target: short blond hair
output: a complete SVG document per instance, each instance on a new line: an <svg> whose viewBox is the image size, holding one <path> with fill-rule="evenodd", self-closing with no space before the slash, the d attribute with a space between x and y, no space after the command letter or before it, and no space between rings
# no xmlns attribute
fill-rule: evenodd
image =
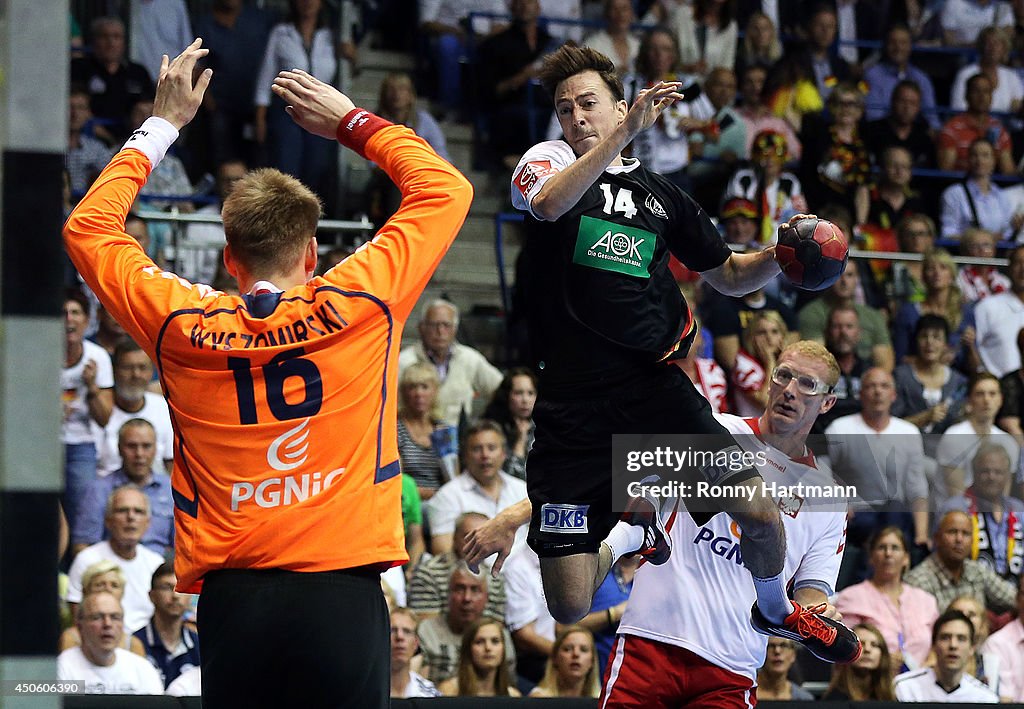
<svg viewBox="0 0 1024 709"><path fill-rule="evenodd" d="M832 388L836 385L841 373L840 368L834 356L826 348L823 344L809 340L800 340L785 347L779 356L780 361L786 354L800 355L820 361L826 365L829 371L826 383Z"/></svg>
<svg viewBox="0 0 1024 709"><path fill-rule="evenodd" d="M121 567L115 562L108 560L101 560L87 567L84 571L81 578L81 588L84 595L90 593L89 589L92 583L95 579L108 573L113 573L120 584L123 592L126 587L126 577Z"/></svg>
<svg viewBox="0 0 1024 709"><path fill-rule="evenodd" d="M222 216L227 243L236 259L253 275L264 275L284 272L292 268L311 238L315 236L317 224L322 214L322 205L319 197L298 180L275 169L265 168L250 172L236 182L222 209Z"/></svg>
<svg viewBox="0 0 1024 709"><path fill-rule="evenodd" d="M408 410L405 395L406 386L418 384L433 384L435 389L435 399L429 414L434 421L441 419L441 408L440 399L438 394L441 384L440 378L434 365L429 362L417 362L406 367L399 376L398 416L403 418Z"/></svg>

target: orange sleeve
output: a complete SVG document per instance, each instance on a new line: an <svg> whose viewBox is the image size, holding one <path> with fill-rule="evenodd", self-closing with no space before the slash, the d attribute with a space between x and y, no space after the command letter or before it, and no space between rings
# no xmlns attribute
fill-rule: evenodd
<svg viewBox="0 0 1024 709"><path fill-rule="evenodd" d="M146 254L137 241L124 231L125 220L138 193L148 177L150 166L149 159L137 149L125 149L116 154L69 217L63 231L65 247L72 261L85 281L112 315L140 345L153 354L153 344L168 313L198 303L215 291L207 285L194 285L172 273L161 270Z"/></svg>
<svg viewBox="0 0 1024 709"><path fill-rule="evenodd" d="M427 143L405 126L389 126L376 132L366 145L366 156L384 169L401 191L403 200L400 208L371 239L354 254L327 273L325 279L340 287L367 291L383 301L400 320L405 320L443 257L454 240L467 215L473 195L472 186L458 170L437 155Z"/></svg>

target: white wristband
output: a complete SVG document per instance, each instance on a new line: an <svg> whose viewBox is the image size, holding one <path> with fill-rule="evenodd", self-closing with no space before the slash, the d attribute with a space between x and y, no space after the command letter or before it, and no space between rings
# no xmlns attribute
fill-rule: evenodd
<svg viewBox="0 0 1024 709"><path fill-rule="evenodd" d="M132 148L144 153L151 163L150 171L154 170L165 155L170 146L178 137L178 130L166 120L162 118L151 116L129 137L122 149Z"/></svg>

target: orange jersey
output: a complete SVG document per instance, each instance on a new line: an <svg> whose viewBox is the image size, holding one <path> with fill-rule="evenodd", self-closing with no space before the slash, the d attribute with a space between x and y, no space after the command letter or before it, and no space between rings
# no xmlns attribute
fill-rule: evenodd
<svg viewBox="0 0 1024 709"><path fill-rule="evenodd" d="M473 194L468 181L408 129L392 125L372 135L365 154L389 173L403 193L402 207L367 244L323 276L283 292L269 316L257 317L249 299L227 295L160 270L123 229L125 218L151 167L148 157L130 148L116 155L68 219L64 234L68 254L102 303L156 362L175 428L173 486L178 588L198 593L205 572L223 568L276 568L312 572L379 564L384 568L408 561L404 546L396 424L397 360L403 328L417 300L465 219Z"/></svg>

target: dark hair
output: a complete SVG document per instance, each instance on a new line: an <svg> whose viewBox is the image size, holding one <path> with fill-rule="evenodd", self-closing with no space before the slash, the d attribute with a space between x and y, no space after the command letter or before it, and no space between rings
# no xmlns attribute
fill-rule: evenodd
<svg viewBox="0 0 1024 709"><path fill-rule="evenodd" d="M736 0L726 0L721 6L719 20L719 28L723 28L730 24L736 17ZM709 6L714 4L712 0L694 0L693 16L695 21L701 22L704 14L707 10Z"/></svg>
<svg viewBox="0 0 1024 709"><path fill-rule="evenodd" d="M511 392L515 378L522 376L529 377L536 391L538 384L538 379L533 370L527 367L516 367L509 370L495 391L483 414L484 419L493 420L502 426L509 446L513 446L517 443L520 434L509 409Z"/></svg>
<svg viewBox="0 0 1024 709"><path fill-rule="evenodd" d="M651 42L654 36L660 34L670 38L675 54L675 64L678 64L680 53L678 38L671 30L664 26L655 26L644 35L639 46L637 56L635 62L636 71L642 78L661 78L651 76L652 68L649 63L648 56Z"/></svg>
<svg viewBox="0 0 1024 709"><path fill-rule="evenodd" d="M74 286L70 286L65 288L63 303L70 301L78 303L82 308L87 317L90 316L91 309L89 299L81 288Z"/></svg>
<svg viewBox="0 0 1024 709"><path fill-rule="evenodd" d="M969 145L969 150L972 150L976 145L981 144L985 144L989 146L995 154L996 150L994 143L986 137L983 136L973 139Z"/></svg>
<svg viewBox="0 0 1024 709"><path fill-rule="evenodd" d="M908 89L913 91L917 94L919 98L922 96L922 91L920 86L914 81L905 79L898 82L895 86L891 95L890 104L890 110L892 106L898 91L902 89Z"/></svg>
<svg viewBox="0 0 1024 709"><path fill-rule="evenodd" d="M624 100L624 90L611 59L590 47L581 47L572 42L568 42L555 51L545 57L539 74L539 78L545 90L554 101L555 90L560 83L571 77L587 71L596 71L610 91L615 102Z"/></svg>
<svg viewBox="0 0 1024 709"><path fill-rule="evenodd" d="M165 561L153 572L151 579L151 587L156 584L157 579L166 576L173 576L175 573L173 562Z"/></svg>
<svg viewBox="0 0 1024 709"><path fill-rule="evenodd" d="M924 314L919 317L914 330L914 340L916 341L922 332L929 330L942 330L944 339L948 339L950 332L950 327L948 321L942 316L934 314Z"/></svg>
<svg viewBox="0 0 1024 709"><path fill-rule="evenodd" d="M969 627L969 641L973 647L975 636L975 629L974 625L968 617L963 612L953 609L948 609L935 620L932 631L932 645L936 644L939 633L944 625L954 621L962 621Z"/></svg>
<svg viewBox="0 0 1024 709"><path fill-rule="evenodd" d="M965 84L965 91L970 91L972 83L976 82L977 80L982 79L989 81L990 85L992 83L988 76L981 72L975 74L968 78Z"/></svg>
<svg viewBox="0 0 1024 709"><path fill-rule="evenodd" d="M116 342L111 358L112 364L115 368L123 356L138 351L143 351L141 346L130 337L126 336Z"/></svg>
<svg viewBox="0 0 1024 709"><path fill-rule="evenodd" d="M989 381L995 382L998 386L1000 382L998 377L991 373L986 371L976 373L970 377L967 387L967 391L968 395L972 393L977 385L978 385L982 382Z"/></svg>
<svg viewBox="0 0 1024 709"><path fill-rule="evenodd" d="M874 550L875 546L886 536L891 535L896 536L902 546L904 551L909 553L910 547L905 533L900 527L893 525L889 525L875 531L869 538L867 545L867 549L869 553Z"/></svg>
<svg viewBox="0 0 1024 709"><path fill-rule="evenodd" d="M483 432L490 431L498 434L502 441L503 445L507 445L507 440L504 432L500 424L490 419L484 418L473 423L466 427L465 433L459 437L464 441L468 441L469 438Z"/></svg>

